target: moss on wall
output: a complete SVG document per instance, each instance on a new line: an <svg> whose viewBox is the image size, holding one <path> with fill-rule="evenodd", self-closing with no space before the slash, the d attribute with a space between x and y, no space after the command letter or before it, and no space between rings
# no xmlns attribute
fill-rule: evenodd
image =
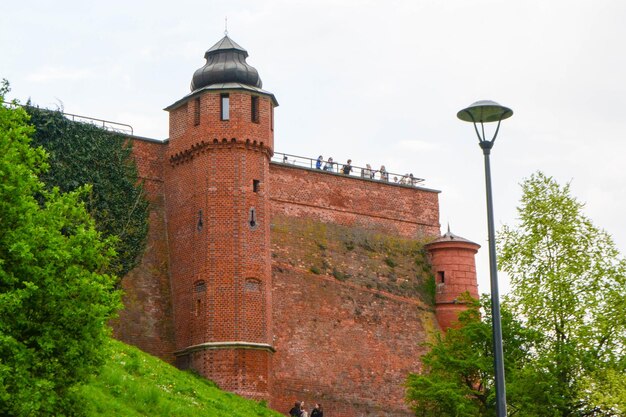
<svg viewBox="0 0 626 417"><path fill-rule="evenodd" d="M423 241L411 240L360 228L342 226L309 219L281 216L275 216L272 220L271 230L272 256L275 262L288 264L311 272L317 275L329 275L340 281L347 282L368 288L388 292L395 295L419 299L428 305L434 305L434 280Z"/></svg>

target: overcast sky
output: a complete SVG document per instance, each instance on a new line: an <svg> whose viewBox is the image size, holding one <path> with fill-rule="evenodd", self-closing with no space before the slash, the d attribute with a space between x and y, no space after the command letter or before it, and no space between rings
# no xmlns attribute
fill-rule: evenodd
<svg viewBox="0 0 626 417"><path fill-rule="evenodd" d="M489 292L483 156L471 125L457 120L456 112L477 100L490 99L514 109L514 116L503 123L491 156L496 226L514 223L523 179L539 169L572 187L573 194L586 205L586 214L613 236L622 253L626 253L626 174L623 160L626 154L626 2L622 0L536 0L514 1L478 0L369 0L141 1L26 1L5 3L0 14L0 77L9 79L12 89L9 97L51 108L61 106L67 112L131 124L136 135L160 139L168 138L168 115L162 109L188 94L192 73L204 64L204 52L224 36L224 19L228 17L228 35L249 52L248 62L259 71L265 89L275 94L280 105L275 112L275 151L315 158L320 154L342 162L351 157L354 165L386 166L390 172L407 173L426 179L425 186L439 190L442 231L449 221L453 232L483 245L477 260L480 292ZM507 280L501 273L501 288L506 292Z"/></svg>

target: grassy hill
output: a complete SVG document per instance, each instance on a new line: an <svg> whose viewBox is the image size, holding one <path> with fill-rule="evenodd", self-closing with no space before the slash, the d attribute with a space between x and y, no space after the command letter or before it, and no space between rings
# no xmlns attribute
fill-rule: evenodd
<svg viewBox="0 0 626 417"><path fill-rule="evenodd" d="M147 416L154 417L217 416L240 416L244 417L257 416L281 416L283 415L267 408L264 404L242 398L236 395L219 390L214 383L190 373L180 371L168 364L137 349L112 339L110 346L110 356L101 373L81 389L82 396L86 398L87 416L122 417Z"/></svg>

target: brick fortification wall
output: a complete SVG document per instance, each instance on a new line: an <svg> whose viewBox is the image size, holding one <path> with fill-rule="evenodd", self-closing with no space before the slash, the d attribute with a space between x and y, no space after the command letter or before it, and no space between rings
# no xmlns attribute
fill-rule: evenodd
<svg viewBox="0 0 626 417"><path fill-rule="evenodd" d="M137 165L139 176L143 182L144 189L150 204L149 227L146 248L139 265L123 278L122 287L125 293L123 300L125 308L119 314L119 318L113 323L114 335L117 339L136 346L145 351L170 362L173 362L174 342L174 334L168 264L168 248L165 217L165 206L162 174L165 144L158 141L133 138L133 152Z"/></svg>
<svg viewBox="0 0 626 417"><path fill-rule="evenodd" d="M479 246L468 241L439 241L458 238L450 234L439 238L438 191L271 163L274 147L274 95L260 89L253 71L243 65L247 53L226 36L206 53L207 65L194 74L195 91L165 109L170 112L169 142L133 137L134 153L150 202L150 224L147 248L139 266L123 279L125 309L114 324L115 337L184 368L191 367L223 388L251 398L269 399L271 407L286 413L295 400L304 400L309 410L314 402L322 402L329 417L411 416L404 402L404 383L409 373L421 371L420 358L432 333L454 322L461 307L455 300L460 290L476 291L473 257ZM211 65L213 58L229 65ZM437 287L433 274L442 278Z"/></svg>
<svg viewBox="0 0 626 417"><path fill-rule="evenodd" d="M379 230L410 238L439 237L439 220L438 191L386 183L374 180L368 180L315 170L298 168L290 165L273 163L270 167L272 213L297 217L309 217L322 221L345 225Z"/></svg>
<svg viewBox="0 0 626 417"><path fill-rule="evenodd" d="M322 403L329 415L341 417L372 416L410 416L410 412L404 404L404 383L409 372L420 372L420 357L425 351L424 343L437 328L432 296L425 293L425 282L433 277L422 244L439 235L437 192L277 164L270 165L271 181L274 348L274 386L271 407L286 412L295 400L304 400L310 407L316 402Z"/></svg>
<svg viewBox="0 0 626 417"><path fill-rule="evenodd" d="M192 355L188 364L201 372L228 380L234 369L225 369L236 363L248 372L270 375L271 386L270 406L285 412L294 401L319 402L334 416L409 416L410 412L404 404L404 382L409 372L420 372L419 360L425 349L423 344L438 327L433 302L425 292L425 282L433 276L422 245L438 235L438 192L277 164L270 164L269 178L271 223L272 291L274 301L269 322L273 322L273 346L277 351L270 357L258 351L204 352L203 356ZM172 362L174 350L201 342L204 334L219 330L210 317L186 329L175 344L164 196L185 200L173 192L194 185L188 196L201 196L208 192L202 187L208 180L197 173L208 173L206 169L195 170L183 185L170 184L170 193L164 191L163 173L172 169L165 161L168 144L135 139L134 149L139 171L151 203L149 241L141 265L123 280L125 308L115 326L115 336L148 352ZM196 210L187 210L191 217L170 213L178 227L197 233L198 229L182 226L198 222ZM244 332L263 312L250 310L250 315L239 330ZM192 256L186 263L179 263L178 268L194 268L198 259ZM187 239L178 243L177 252L192 251L185 246L196 239ZM244 385L222 387L246 395ZM208 250L216 244L207 242L208 235L200 245ZM213 227L210 217L205 217L205 228ZM197 161L193 160L183 165L192 169ZM255 306L254 300L242 300L246 305Z"/></svg>
<svg viewBox="0 0 626 417"><path fill-rule="evenodd" d="M435 330L434 313L418 300L394 296L385 292L339 282L333 276L317 275L283 265L275 265L274 283L275 315L274 395L270 406L284 413L295 400L303 400L310 406L317 402L322 403L328 414L334 416L407 416L412 415L404 405L404 384L409 372L420 372L420 358L425 352L424 342L428 340L428 330Z"/></svg>

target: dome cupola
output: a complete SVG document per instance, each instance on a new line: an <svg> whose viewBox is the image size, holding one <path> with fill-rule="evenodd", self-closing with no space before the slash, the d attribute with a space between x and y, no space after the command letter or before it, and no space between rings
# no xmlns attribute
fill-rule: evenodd
<svg viewBox="0 0 626 417"><path fill-rule="evenodd" d="M262 82L256 69L245 62L248 55L247 51L240 46L226 35L206 52L204 56L207 61L204 66L195 71L191 84L191 91L192 91L215 84L230 83L238 83L258 88L262 88Z"/></svg>

